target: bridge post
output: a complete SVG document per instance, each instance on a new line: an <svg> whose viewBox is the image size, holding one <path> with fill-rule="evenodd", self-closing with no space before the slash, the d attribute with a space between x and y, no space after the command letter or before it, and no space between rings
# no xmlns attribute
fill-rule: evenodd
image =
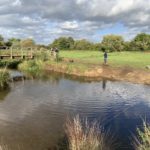
<svg viewBox="0 0 150 150"><path fill-rule="evenodd" d="M33 51L31 46L31 59L33 59Z"/></svg>
<svg viewBox="0 0 150 150"><path fill-rule="evenodd" d="M10 58L13 59L13 51L11 46L11 51Z"/></svg>
<svg viewBox="0 0 150 150"><path fill-rule="evenodd" d="M24 59L23 52L22 46L21 48L21 59Z"/></svg>

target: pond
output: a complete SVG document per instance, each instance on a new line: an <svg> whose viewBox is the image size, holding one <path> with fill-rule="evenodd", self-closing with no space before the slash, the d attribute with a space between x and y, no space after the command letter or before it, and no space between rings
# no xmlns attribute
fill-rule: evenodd
<svg viewBox="0 0 150 150"><path fill-rule="evenodd" d="M123 82L117 82L104 80L95 82L86 82L81 79L69 78L61 75L51 74L47 78L39 79L25 80L16 82L12 82L9 90L0 93L0 139L1 145L4 145L12 150L52 150L64 143L64 127L67 116L72 117L78 114L82 117L86 117L91 121L98 121L103 126L104 130L109 131L115 138L117 145L114 149L117 150L134 150L132 138L136 133L136 128L142 126L142 119L146 119L149 123L150 119L150 86Z"/></svg>

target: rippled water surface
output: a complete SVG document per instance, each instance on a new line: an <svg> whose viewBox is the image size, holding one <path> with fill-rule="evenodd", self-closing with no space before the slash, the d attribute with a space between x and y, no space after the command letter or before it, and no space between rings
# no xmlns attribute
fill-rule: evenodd
<svg viewBox="0 0 150 150"><path fill-rule="evenodd" d="M58 75L51 75L48 79L42 80L36 80L38 79L15 82L11 84L11 88L8 90L0 93L0 142L4 145L8 146L11 150L15 150L19 149L24 150L53 150L57 146L62 145L64 138L64 126L67 116L73 116L79 113L81 117L87 117L91 121L96 120L102 124L105 130L109 130L115 136L117 143L117 150L125 150L133 149L131 141L131 138L135 132L137 127L141 127L142 123L142 119L146 119L149 123L150 119L150 86L120 82L114 82L105 80L97 82L82 82L82 80L69 79Z"/></svg>

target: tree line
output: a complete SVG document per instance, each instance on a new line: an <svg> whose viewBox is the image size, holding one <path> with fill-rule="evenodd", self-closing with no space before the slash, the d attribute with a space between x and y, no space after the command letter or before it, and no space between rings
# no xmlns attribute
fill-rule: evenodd
<svg viewBox="0 0 150 150"><path fill-rule="evenodd" d="M71 37L61 37L59 38L54 40L49 46L52 47L58 47L59 49L70 50L97 50L104 51L106 50L110 52L119 51L146 51L150 50L150 34L143 33L139 33L141 34L137 34L131 41L125 41L122 36L118 35L107 35L103 37L102 41L98 43L94 43L89 41L85 39L77 40L75 40Z"/></svg>
<svg viewBox="0 0 150 150"><path fill-rule="evenodd" d="M53 47L56 47L61 50L96 50L105 51L105 50L110 52L119 51L150 51L150 34L142 33L138 34L130 41L125 41L122 36L118 35L108 35L104 36L101 42L95 43L92 42L85 39L77 40L76 40L71 37L60 37L56 39L51 43L48 45L44 45L36 44L34 40L32 39L25 39L23 40L15 38L11 38L6 41L4 39L2 35L0 35L0 47L4 46L9 47L13 46L14 47L18 48L23 47L31 47L44 48L49 49Z"/></svg>

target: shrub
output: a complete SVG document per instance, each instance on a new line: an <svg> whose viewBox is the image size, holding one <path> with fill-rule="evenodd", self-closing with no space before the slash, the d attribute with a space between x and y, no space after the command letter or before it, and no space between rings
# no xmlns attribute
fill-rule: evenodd
<svg viewBox="0 0 150 150"><path fill-rule="evenodd" d="M7 67L11 69L16 69L19 63L21 63L21 60L1 60L0 63L0 67Z"/></svg>

